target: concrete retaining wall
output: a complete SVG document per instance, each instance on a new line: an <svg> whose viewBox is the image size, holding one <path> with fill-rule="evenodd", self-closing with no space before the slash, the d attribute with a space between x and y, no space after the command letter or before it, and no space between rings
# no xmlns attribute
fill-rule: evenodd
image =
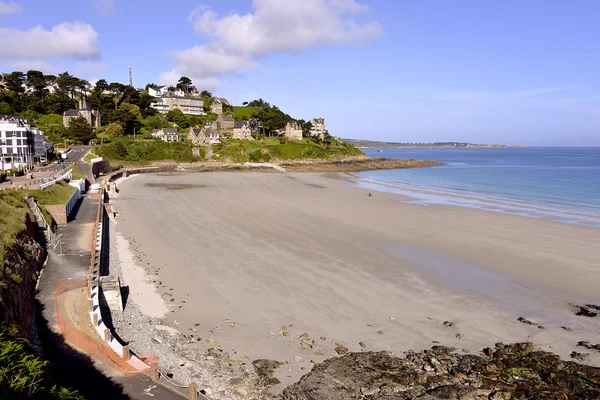
<svg viewBox="0 0 600 400"><path fill-rule="evenodd" d="M124 359L131 367L137 371L147 373L152 370L153 379L158 379L158 372L157 365L150 366L129 351L129 347L122 344L112 333L105 323L105 319L103 315L104 311L100 304L100 276L102 268L102 258L104 247L106 244L104 240L105 218L104 202L105 196L104 189L101 189L96 218L94 225L93 237L91 251L90 275L88 281L90 307L89 312L90 320L92 325L101 339L120 357Z"/></svg>

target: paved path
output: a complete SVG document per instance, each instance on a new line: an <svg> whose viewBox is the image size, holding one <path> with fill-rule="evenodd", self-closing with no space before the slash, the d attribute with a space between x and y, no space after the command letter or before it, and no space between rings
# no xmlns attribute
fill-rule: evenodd
<svg viewBox="0 0 600 400"><path fill-rule="evenodd" d="M58 380L63 385L77 390L87 399L148 399L148 390L158 399L181 399L181 396L161 385L157 385L145 376L124 377L107 365L103 364L76 350L65 342L58 329L54 299L58 282L71 279L83 279L88 272L90 257L89 247L95 214L97 209L97 201L86 196L82 201L75 217L69 224L58 228L58 234L62 236L62 254L58 255L59 247L55 251L49 250L47 265L40 280L39 288L36 298L38 312L36 317L44 356L52 364ZM84 174L86 164L77 163Z"/></svg>

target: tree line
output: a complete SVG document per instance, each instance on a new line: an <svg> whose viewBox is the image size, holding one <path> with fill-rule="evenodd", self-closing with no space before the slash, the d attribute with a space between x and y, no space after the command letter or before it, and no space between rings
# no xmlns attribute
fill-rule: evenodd
<svg viewBox="0 0 600 400"><path fill-rule="evenodd" d="M36 70L30 70L26 72L16 71L2 75L0 81L0 115L18 115L27 119L34 125L43 130L50 139L55 142L68 139L75 143L87 143L93 139L107 140L126 135L140 135L149 137L152 130L176 126L183 130L193 127L203 126L218 117L210 112L210 106L216 100L208 90L198 91L189 77L181 77L175 86L168 87L168 91L173 92L180 90L187 96L194 96L203 100L204 108L208 115L187 115L178 109L162 114L150 106L155 100L146 90L151 87L157 89L157 85L153 83L147 84L145 90L139 90L129 85L100 79L92 85L89 81L77 77L66 71L57 75L48 75ZM307 137L311 128L310 123L303 120L296 120L273 105L261 99L242 103L256 110L251 113L237 113L231 105L223 104L223 113L238 119L251 119L262 134L270 135L279 130L283 129L288 122L298 122ZM101 126L93 131L84 118L71 118L68 128L63 127L62 116L65 111L79 108L79 102L85 99L90 109L99 110L101 117Z"/></svg>

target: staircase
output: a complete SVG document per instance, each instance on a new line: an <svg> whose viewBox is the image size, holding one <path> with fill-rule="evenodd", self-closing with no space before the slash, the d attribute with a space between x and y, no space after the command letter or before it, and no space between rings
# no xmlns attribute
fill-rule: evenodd
<svg viewBox="0 0 600 400"><path fill-rule="evenodd" d="M111 314L123 311L123 303L121 294L120 283L119 278L114 276L101 276L99 279L100 284L99 285L102 294L110 310Z"/></svg>

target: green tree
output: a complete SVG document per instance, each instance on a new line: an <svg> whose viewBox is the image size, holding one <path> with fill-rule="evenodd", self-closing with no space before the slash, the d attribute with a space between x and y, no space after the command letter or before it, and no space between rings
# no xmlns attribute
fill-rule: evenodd
<svg viewBox="0 0 600 400"><path fill-rule="evenodd" d="M73 94L77 85L79 80L74 76L70 74L67 70L66 72L60 73L57 78L56 81L60 89L66 93Z"/></svg>
<svg viewBox="0 0 600 400"><path fill-rule="evenodd" d="M8 115L12 114L12 108L10 104L4 101L0 102L0 115Z"/></svg>
<svg viewBox="0 0 600 400"><path fill-rule="evenodd" d="M70 119L69 124L65 131L65 136L73 141L73 142L86 144L95 137L92 128L84 117L76 117Z"/></svg>
<svg viewBox="0 0 600 400"><path fill-rule="evenodd" d="M64 130L63 125L63 119L62 115L56 114L49 114L45 115L40 115L38 119L37 126L40 129L48 136L53 140L58 139L62 134Z"/></svg>
<svg viewBox="0 0 600 400"><path fill-rule="evenodd" d="M150 132L155 129L158 129L170 127L170 124L165 115L159 113L154 115L147 117L142 121L143 126L146 130Z"/></svg>
<svg viewBox="0 0 600 400"><path fill-rule="evenodd" d="M200 97L204 99L208 98L212 98L212 93L206 90L204 90L200 93Z"/></svg>
<svg viewBox="0 0 600 400"><path fill-rule="evenodd" d="M167 117L168 121L175 123L180 129L185 129L189 128L189 123L186 116L185 115L182 111L178 109L173 109L175 110L172 110L167 113Z"/></svg>
<svg viewBox="0 0 600 400"><path fill-rule="evenodd" d="M65 91L58 91L43 98L42 103L44 108L47 113L56 114L61 114L70 109L76 108L76 104Z"/></svg>
<svg viewBox="0 0 600 400"><path fill-rule="evenodd" d="M10 91L17 93L23 93L25 88L21 87L25 80L25 74L19 71L15 71L11 73L4 75L4 79L6 88Z"/></svg>
<svg viewBox="0 0 600 400"><path fill-rule="evenodd" d="M188 94L192 85L192 80L186 76L182 76L179 80L176 86L178 90L179 89Z"/></svg>
<svg viewBox="0 0 600 400"><path fill-rule="evenodd" d="M118 123L111 123L106 127L105 134L110 138L115 138L119 137L123 135L123 127Z"/></svg>
<svg viewBox="0 0 600 400"><path fill-rule="evenodd" d="M26 81L27 85L32 86L34 90L34 95L39 97L43 96L46 85L46 80L43 73L41 71L33 70L29 70L26 74Z"/></svg>
<svg viewBox="0 0 600 400"><path fill-rule="evenodd" d="M113 122L118 122L123 128L125 134L130 135L134 134L134 130L139 131L142 125L140 121L141 121L141 116L139 107L135 105L127 103L122 103L117 110L113 113Z"/></svg>

